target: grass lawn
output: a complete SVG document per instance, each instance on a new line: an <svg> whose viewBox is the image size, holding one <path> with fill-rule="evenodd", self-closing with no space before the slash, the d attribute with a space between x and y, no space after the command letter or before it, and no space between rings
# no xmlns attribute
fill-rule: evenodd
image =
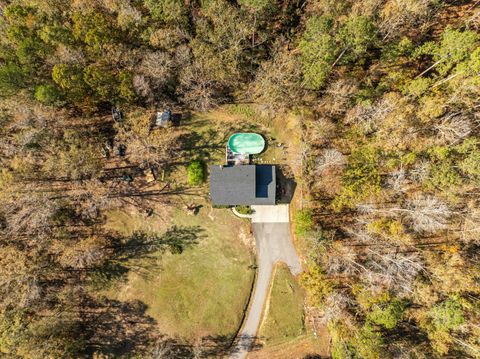
<svg viewBox="0 0 480 359"><path fill-rule="evenodd" d="M267 313L264 321L261 326L259 335L265 342L267 346L281 343L293 340L305 334L303 303L304 294L302 289L291 274L287 266L283 265L277 267L273 281L270 298L267 308Z"/></svg>
<svg viewBox="0 0 480 359"><path fill-rule="evenodd" d="M157 321L160 331L171 336L177 336L192 342L206 336L234 335L238 328L251 286L254 272L250 267L253 263L253 256L250 245L246 244L245 240L249 235L248 222L237 218L227 209L213 209L205 202L197 216L188 215L180 208L174 209L168 219L168 225L186 226L198 226L200 238L197 245L187 249L181 254L165 254L157 257L155 265L150 267L148 275L141 271L131 270L126 281L109 290L107 295L123 301L139 300L148 305L147 313ZM141 214L114 212L109 215L108 226L128 234L135 230L142 230L161 233L167 228L167 224L154 217L146 218Z"/></svg>

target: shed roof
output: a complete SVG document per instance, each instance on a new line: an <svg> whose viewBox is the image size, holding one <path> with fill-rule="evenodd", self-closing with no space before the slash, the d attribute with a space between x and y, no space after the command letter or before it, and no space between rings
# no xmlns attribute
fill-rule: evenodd
<svg viewBox="0 0 480 359"><path fill-rule="evenodd" d="M275 166L265 165L240 165L236 166L210 166L210 189L212 201L214 205L271 205L275 204L276 187Z"/></svg>

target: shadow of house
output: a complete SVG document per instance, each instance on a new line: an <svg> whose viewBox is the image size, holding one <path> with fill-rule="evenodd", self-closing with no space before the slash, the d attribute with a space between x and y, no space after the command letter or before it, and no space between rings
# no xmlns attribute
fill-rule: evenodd
<svg viewBox="0 0 480 359"><path fill-rule="evenodd" d="M278 204L288 204L292 201L297 185L293 176L293 175L289 174L285 167L277 167L276 192L276 199Z"/></svg>

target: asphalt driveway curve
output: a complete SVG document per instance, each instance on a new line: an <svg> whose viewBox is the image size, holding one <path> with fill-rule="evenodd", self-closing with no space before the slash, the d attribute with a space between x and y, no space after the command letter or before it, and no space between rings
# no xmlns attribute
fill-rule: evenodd
<svg viewBox="0 0 480 359"><path fill-rule="evenodd" d="M257 260L258 270L254 293L251 302L248 314L237 339L235 347L230 356L231 359L242 359L246 357L255 340L258 328L263 315L263 311L268 294L272 274L274 266L277 262L283 262L289 267L292 274L296 275L300 274L302 270L300 261L293 245L290 231L288 203L284 205L268 206L252 206L254 213L252 217L252 224L257 250Z"/></svg>

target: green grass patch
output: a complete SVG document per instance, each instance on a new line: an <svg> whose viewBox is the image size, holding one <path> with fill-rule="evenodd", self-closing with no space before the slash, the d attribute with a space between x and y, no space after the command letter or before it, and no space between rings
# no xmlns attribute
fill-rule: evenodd
<svg viewBox="0 0 480 359"><path fill-rule="evenodd" d="M274 345L293 340L305 334L303 303L304 294L301 288L286 266L281 266L277 268L272 287L268 310L266 318L260 330L260 337L264 339L267 345Z"/></svg>
<svg viewBox="0 0 480 359"><path fill-rule="evenodd" d="M250 206L245 206L239 205L234 208L236 209L238 213L245 215L250 215L254 212L253 211Z"/></svg>
<svg viewBox="0 0 480 359"><path fill-rule="evenodd" d="M203 207L197 216L188 215L182 210L176 208L166 221L179 226L198 226L200 230L198 244L186 249L182 254L158 254L154 266L150 260L148 272L132 270L128 275L128 280L108 291L107 295L123 301L139 300L148 305L147 313L155 319L162 333L183 338L192 342L206 336L232 336L238 329L251 287L254 272L251 268L253 257L251 250L241 240L242 233L248 233L245 223L226 210ZM157 217L156 222L143 216L115 212L107 225L117 227L127 233L135 230L160 231L162 220Z"/></svg>
<svg viewBox="0 0 480 359"><path fill-rule="evenodd" d="M295 233L300 236L305 236L309 231L313 230L314 226L313 215L312 211L309 209L304 209L300 210L296 213L294 221L295 225Z"/></svg>

